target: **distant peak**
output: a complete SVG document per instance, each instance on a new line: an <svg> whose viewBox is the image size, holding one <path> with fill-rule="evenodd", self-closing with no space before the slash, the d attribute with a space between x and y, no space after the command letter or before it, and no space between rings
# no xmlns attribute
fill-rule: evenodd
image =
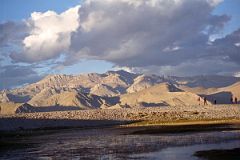
<svg viewBox="0 0 240 160"><path fill-rule="evenodd" d="M141 74L138 74L130 72L123 70L118 70L114 71L109 71L105 73L108 74L117 74L123 76L128 76L139 75Z"/></svg>
<svg viewBox="0 0 240 160"><path fill-rule="evenodd" d="M73 77L73 75L59 74L50 74L43 78L44 79L48 79L55 78L53 79L58 78L69 77Z"/></svg>

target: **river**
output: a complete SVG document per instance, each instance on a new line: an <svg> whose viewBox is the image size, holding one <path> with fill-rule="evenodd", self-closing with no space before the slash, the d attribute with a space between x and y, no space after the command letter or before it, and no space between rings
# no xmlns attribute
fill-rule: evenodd
<svg viewBox="0 0 240 160"><path fill-rule="evenodd" d="M48 131L36 131L33 135L1 137L1 142L7 143L0 148L0 159L8 159L12 160L27 159L40 159L44 160L61 159L70 159L74 160L83 159L97 159L101 160L116 159L149 159L156 160L154 159L167 160L165 159L174 160L196 160L201 159L193 155L198 151L217 149L229 149L240 148L240 130L221 130L215 131L193 132L168 133L142 134L132 134L137 128L99 128L95 129L71 129Z"/></svg>

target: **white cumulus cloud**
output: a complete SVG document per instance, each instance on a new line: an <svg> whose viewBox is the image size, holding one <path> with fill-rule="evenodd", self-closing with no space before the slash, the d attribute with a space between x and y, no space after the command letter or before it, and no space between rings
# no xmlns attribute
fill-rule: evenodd
<svg viewBox="0 0 240 160"><path fill-rule="evenodd" d="M186 0L107 0L89 0L84 3L79 11L80 21L80 25L77 31L73 33L71 41L70 54L67 54L66 65L73 63L79 59L83 58L107 60L120 66L137 67L152 65L176 65L181 63L186 60L193 59L202 56L207 48L208 39L211 34L216 32L223 27L225 23L230 19L225 15L212 15L213 8L221 1L217 0L196 0L192 1Z"/></svg>
<svg viewBox="0 0 240 160"><path fill-rule="evenodd" d="M62 56L61 62L60 66L76 64L83 59L104 60L112 63L119 67L132 68L139 70L164 74L176 74L193 75L195 70L201 70L199 74L235 73L239 71L240 59L239 55L240 29L224 37L216 38L212 38L216 35L221 32L225 25L231 18L226 15L214 15L213 11L222 0L85 0L78 6L69 9L62 13L58 14L54 11L50 11L42 13L36 12L32 13L31 17L24 22L27 28L26 35L22 40L21 51L17 50L10 55L12 59L19 62L40 63L52 59L56 59ZM2 41L6 44L6 37L12 38L15 34L5 34ZM203 64L205 69L201 69Z"/></svg>
<svg viewBox="0 0 240 160"><path fill-rule="evenodd" d="M26 21L27 26L30 28L30 32L28 36L24 38L23 43L23 48L21 54L13 54L12 56L16 59L20 61L25 61L30 62L46 60L56 57L60 54L67 51L69 46L70 46L71 34L73 32L78 28L79 24L78 17L79 19L78 11L81 6L77 6L59 14L53 11L48 11L44 13L39 12L35 12L31 14L31 18Z"/></svg>

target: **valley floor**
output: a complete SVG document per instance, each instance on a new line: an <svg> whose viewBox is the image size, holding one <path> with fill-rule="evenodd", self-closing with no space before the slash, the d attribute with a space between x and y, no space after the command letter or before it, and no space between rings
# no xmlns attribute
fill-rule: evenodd
<svg viewBox="0 0 240 160"><path fill-rule="evenodd" d="M85 110L72 111L52 112L25 113L10 115L0 115L0 131L12 131L30 129L46 129L80 127L91 127L114 126L131 126L150 126L154 125L159 126L170 126L199 125L232 124L240 124L240 105L211 105L207 106L182 106L162 107L146 108L124 109L107 109Z"/></svg>

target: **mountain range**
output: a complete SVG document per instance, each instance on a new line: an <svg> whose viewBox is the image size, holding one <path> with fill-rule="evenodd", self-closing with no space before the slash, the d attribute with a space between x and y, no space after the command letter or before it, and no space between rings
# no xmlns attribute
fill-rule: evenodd
<svg viewBox="0 0 240 160"><path fill-rule="evenodd" d="M148 107L186 105L199 105L198 98L201 97L206 97L209 103L213 103L215 100L221 104L230 103L231 95L240 99L240 78L228 76L206 76L184 77L168 76L148 75L131 73L121 70L118 71L110 71L103 74L94 73L77 75L49 75L38 82L13 89L0 91L0 101L1 113L10 112L11 108L13 113L21 112L54 111L62 110L83 109L110 108L123 108Z"/></svg>

